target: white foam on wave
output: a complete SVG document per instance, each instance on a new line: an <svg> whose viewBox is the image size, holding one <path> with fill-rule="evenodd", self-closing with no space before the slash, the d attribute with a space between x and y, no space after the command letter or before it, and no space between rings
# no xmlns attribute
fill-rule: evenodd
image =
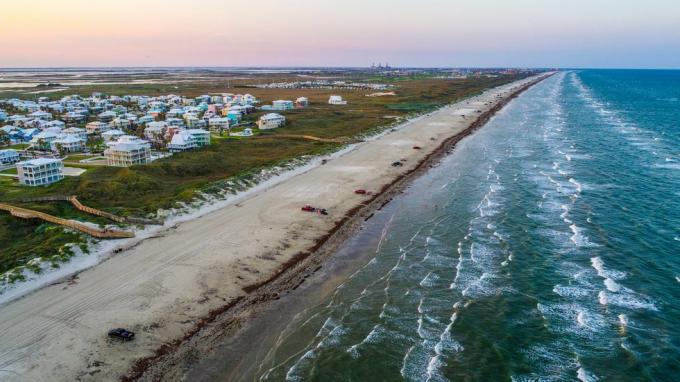
<svg viewBox="0 0 680 382"><path fill-rule="evenodd" d="M588 296L591 292L588 290L583 288L571 286L563 286L558 284L553 287L553 292L563 297L576 298Z"/></svg>
<svg viewBox="0 0 680 382"><path fill-rule="evenodd" d="M598 246L590 241L587 236L582 233L584 230L583 228L579 227L575 224L571 224L569 227L572 232L572 235L570 239L575 246L580 247L592 247Z"/></svg>
<svg viewBox="0 0 680 382"><path fill-rule="evenodd" d="M419 284L422 287L433 287L438 279L440 279L438 275L432 272L429 272L421 281Z"/></svg>
<svg viewBox="0 0 680 382"><path fill-rule="evenodd" d="M577 371L577 377L579 381L584 382L594 382L599 380L599 378L582 367L580 367Z"/></svg>
<svg viewBox="0 0 680 382"><path fill-rule="evenodd" d="M592 267L597 271L598 276L602 277L606 277L606 275L604 269L604 263L600 257L594 257L590 259Z"/></svg>
<svg viewBox="0 0 680 382"><path fill-rule="evenodd" d="M608 303L608 299L607 295L605 291L600 291L598 294L598 300L601 305L607 305Z"/></svg>
<svg viewBox="0 0 680 382"><path fill-rule="evenodd" d="M613 292L618 292L621 290L621 286L613 280L610 278L606 278L604 281L604 283L608 291Z"/></svg>

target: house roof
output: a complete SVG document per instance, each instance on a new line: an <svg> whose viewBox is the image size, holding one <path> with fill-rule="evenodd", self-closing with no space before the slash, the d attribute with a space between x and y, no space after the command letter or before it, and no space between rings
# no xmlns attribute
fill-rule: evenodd
<svg viewBox="0 0 680 382"><path fill-rule="evenodd" d="M39 166L47 164L56 163L54 162L62 163L61 159L45 158L34 158L36 159L32 159L21 162L17 165L33 167L34 166Z"/></svg>

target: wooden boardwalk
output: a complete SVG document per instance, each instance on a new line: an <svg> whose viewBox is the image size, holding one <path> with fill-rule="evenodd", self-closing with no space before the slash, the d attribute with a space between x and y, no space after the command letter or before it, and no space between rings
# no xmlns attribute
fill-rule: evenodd
<svg viewBox="0 0 680 382"><path fill-rule="evenodd" d="M93 228L89 226L75 221L63 219L58 217L41 212L11 205L0 203L0 209L8 212L13 216L25 219L39 219L48 222L77 230L97 238L108 239L131 238L135 236L133 232L114 230Z"/></svg>

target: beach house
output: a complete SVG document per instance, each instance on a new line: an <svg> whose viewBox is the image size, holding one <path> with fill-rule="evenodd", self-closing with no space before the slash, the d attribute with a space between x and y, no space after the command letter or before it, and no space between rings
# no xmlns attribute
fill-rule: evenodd
<svg viewBox="0 0 680 382"><path fill-rule="evenodd" d="M62 134L68 135L72 135L84 141L88 140L87 139L87 130L82 128L75 127L71 127L63 130L62 129Z"/></svg>
<svg viewBox="0 0 680 382"><path fill-rule="evenodd" d="M11 149L6 149L4 150L0 150L0 164L5 165L13 164L19 161L20 159L19 155L15 150Z"/></svg>
<svg viewBox="0 0 680 382"><path fill-rule="evenodd" d="M100 113L97 117L98 120L102 122L109 122L113 120L113 119L117 117L117 115L115 112L111 111L107 111Z"/></svg>
<svg viewBox="0 0 680 382"><path fill-rule="evenodd" d="M186 132L192 136L197 146L197 147L201 147L206 146L210 144L210 132L207 131L202 129L187 129Z"/></svg>
<svg viewBox="0 0 680 382"><path fill-rule="evenodd" d="M35 186L48 185L59 181L63 179L63 164L60 159L42 158L37 158L17 163L17 170L20 183L30 186Z"/></svg>
<svg viewBox="0 0 680 382"><path fill-rule="evenodd" d="M337 95L331 95L329 99L328 103L332 105L346 105L347 103L341 96Z"/></svg>
<svg viewBox="0 0 680 382"><path fill-rule="evenodd" d="M123 131L115 129L114 129L103 132L102 134L101 134L105 142L110 142L117 141L118 138L125 135Z"/></svg>
<svg viewBox="0 0 680 382"><path fill-rule="evenodd" d="M161 121L159 122L151 122L147 123L146 127L144 130L144 134L145 138L151 141L156 142L161 142L166 138L164 138L168 128L168 123Z"/></svg>
<svg viewBox="0 0 680 382"><path fill-rule="evenodd" d="M294 109L294 105L293 101L287 100L276 100L272 102L272 109L275 110L281 111Z"/></svg>
<svg viewBox="0 0 680 382"><path fill-rule="evenodd" d="M46 130L41 132L37 134L31 139L30 143L31 147L32 147L38 150L51 150L51 143L59 137L60 133L55 132L50 130Z"/></svg>
<svg viewBox="0 0 680 382"><path fill-rule="evenodd" d="M104 153L108 166L127 167L134 165L145 164L150 161L150 148L146 145L135 143L126 143L122 142L111 145Z"/></svg>
<svg viewBox="0 0 680 382"><path fill-rule="evenodd" d="M208 121L210 132L221 134L224 130L229 130L230 125L230 121L229 118L225 118L213 117L215 118L210 118Z"/></svg>
<svg viewBox="0 0 680 382"><path fill-rule="evenodd" d="M50 145L52 151L60 153L68 153L79 152L83 150L84 144L84 140L74 135L69 135L65 134L60 136L56 139L51 142Z"/></svg>
<svg viewBox="0 0 680 382"><path fill-rule="evenodd" d="M94 122L89 122L85 127L87 134L94 135L99 135L109 130L110 128L108 124L104 122L98 121L92 121Z"/></svg>
<svg viewBox="0 0 680 382"><path fill-rule="evenodd" d="M174 152L180 152L194 149L198 147L195 139L187 130L182 130L175 133L172 138L168 146L169 151Z"/></svg>
<svg viewBox="0 0 680 382"><path fill-rule="evenodd" d="M309 101L307 97L300 97L296 99L295 103L295 107L298 108L304 108L308 107L309 103Z"/></svg>
<svg viewBox="0 0 680 382"><path fill-rule="evenodd" d="M259 128L263 130L277 128L285 125L286 120L284 116L276 113L270 113L260 117L257 123Z"/></svg>

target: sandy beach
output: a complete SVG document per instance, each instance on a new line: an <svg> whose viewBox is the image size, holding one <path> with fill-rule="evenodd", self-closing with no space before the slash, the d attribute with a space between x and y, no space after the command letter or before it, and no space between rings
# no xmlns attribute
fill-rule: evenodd
<svg viewBox="0 0 680 382"><path fill-rule="evenodd" d="M304 274L317 270L336 245L376 209L390 200L390 194L409 181L409 176L426 169L428 162L443 154L463 136L480 126L509 100L543 75L496 88L407 123L377 139L358 144L354 149L324 164L204 216L182 223L156 237L150 238L90 269L0 306L0 379L42 381L154 379L164 375L181 376L178 358L187 363L201 356L201 346L209 347L210 333L226 329L238 311L279 296L287 288L293 288L304 280ZM137 339L125 344L109 340L105 333L113 327L123 327L137 332ZM328 216L300 210L306 204L328 209ZM372 195L355 195L356 188L371 191ZM391 166L394 161L401 161L402 166Z"/></svg>

